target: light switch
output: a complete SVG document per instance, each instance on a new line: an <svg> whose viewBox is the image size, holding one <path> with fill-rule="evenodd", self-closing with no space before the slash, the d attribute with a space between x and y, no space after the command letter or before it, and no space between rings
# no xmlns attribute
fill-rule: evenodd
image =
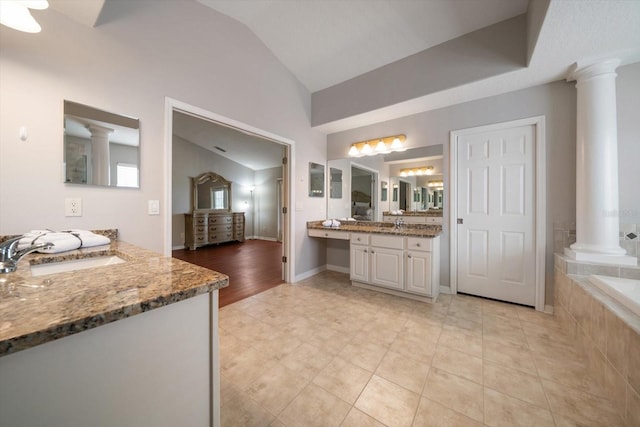
<svg viewBox="0 0 640 427"><path fill-rule="evenodd" d="M148 203L148 214L151 215L159 215L160 213L160 207L159 200L149 200Z"/></svg>

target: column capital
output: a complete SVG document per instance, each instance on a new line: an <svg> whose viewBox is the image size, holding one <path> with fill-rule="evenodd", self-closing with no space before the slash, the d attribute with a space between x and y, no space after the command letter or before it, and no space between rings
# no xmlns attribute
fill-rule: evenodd
<svg viewBox="0 0 640 427"><path fill-rule="evenodd" d="M596 61L579 61L573 64L569 73L566 79L568 81L575 81L580 82L595 77L608 74L613 74L614 78L616 76L615 71L622 61L618 58L609 58L607 59L603 59Z"/></svg>

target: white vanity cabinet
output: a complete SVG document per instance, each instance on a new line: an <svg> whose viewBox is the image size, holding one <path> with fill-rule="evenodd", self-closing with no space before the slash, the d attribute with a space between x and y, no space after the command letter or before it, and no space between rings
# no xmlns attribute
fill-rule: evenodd
<svg viewBox="0 0 640 427"><path fill-rule="evenodd" d="M369 234L360 234L352 233L350 241L350 280L366 283L369 283L370 278L369 257Z"/></svg>
<svg viewBox="0 0 640 427"><path fill-rule="evenodd" d="M404 237L378 235L374 234L370 236L371 284L399 290L404 290L404 264L403 260L404 254Z"/></svg>
<svg viewBox="0 0 640 427"><path fill-rule="evenodd" d="M422 295L431 296L435 298L439 292L439 252L437 249L439 246L439 236L432 238L407 238L406 271L406 291Z"/></svg>
<svg viewBox="0 0 640 427"><path fill-rule="evenodd" d="M428 298L435 299L439 292L439 236L432 238L420 238L361 233L352 233L350 240L350 277L354 285L378 290L418 299Z"/></svg>

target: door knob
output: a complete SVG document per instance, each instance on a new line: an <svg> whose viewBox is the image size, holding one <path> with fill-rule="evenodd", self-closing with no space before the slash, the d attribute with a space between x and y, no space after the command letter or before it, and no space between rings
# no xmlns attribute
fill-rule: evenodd
<svg viewBox="0 0 640 427"><path fill-rule="evenodd" d="M463 218L458 218L457 220L457 224L463 224Z"/></svg>

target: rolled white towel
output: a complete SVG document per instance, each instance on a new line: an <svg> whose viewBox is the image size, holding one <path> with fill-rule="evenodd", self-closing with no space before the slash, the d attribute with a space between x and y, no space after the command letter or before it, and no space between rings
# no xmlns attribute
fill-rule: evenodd
<svg viewBox="0 0 640 427"><path fill-rule="evenodd" d="M94 233L90 231L86 230L80 230L72 229L70 230L65 230L64 232L70 233L78 237L82 242L81 247L91 247L109 244L112 242L108 237Z"/></svg>
<svg viewBox="0 0 640 427"><path fill-rule="evenodd" d="M97 235L88 231L74 230L59 232L48 230L33 230L23 235L18 244L18 251L34 245L44 243L53 243L53 247L39 249L37 252L50 254L63 252L77 249L81 247L88 247L102 245L110 243L110 239L104 236Z"/></svg>
<svg viewBox="0 0 640 427"><path fill-rule="evenodd" d="M340 222L338 220L332 219L328 219L324 221L323 220L322 225L325 227L338 227L340 226Z"/></svg>

